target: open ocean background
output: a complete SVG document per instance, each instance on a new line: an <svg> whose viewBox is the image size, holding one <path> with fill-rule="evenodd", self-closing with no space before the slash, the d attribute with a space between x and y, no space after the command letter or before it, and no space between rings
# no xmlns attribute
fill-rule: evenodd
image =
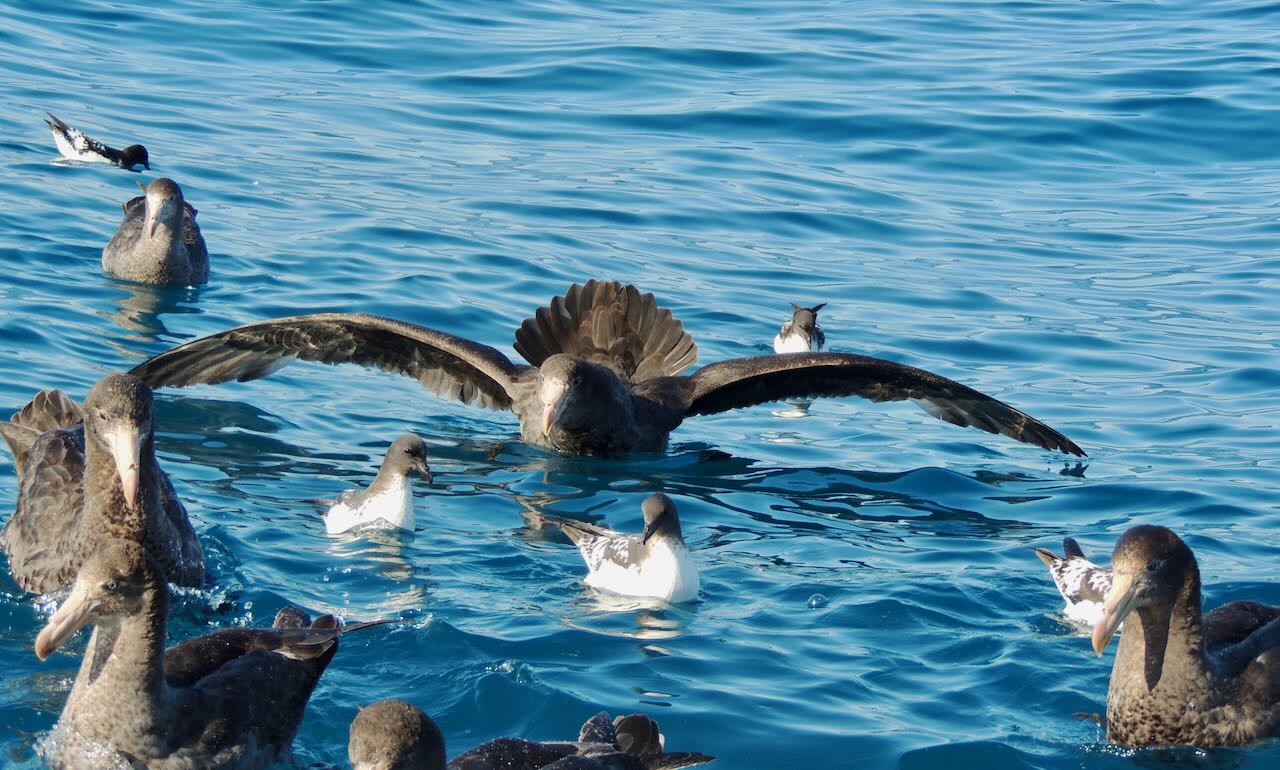
<svg viewBox="0 0 1280 770"><path fill-rule="evenodd" d="M1280 744L1211 752L1118 750L1076 712L1102 712L1115 644L1101 660L1059 614L1061 602L1033 550L1073 535L1103 563L1121 531L1143 521L1174 527L1198 554L1210 604L1246 597L1280 604L1280 4L1245 2L785 2L427 2L8 2L0 10L0 417L20 408L39 388L60 387L80 399L96 379L188 339L252 320L325 310L371 311L509 348L518 323L572 283L595 277L636 282L684 321L706 361L765 352L792 302L820 303L831 349L899 359L963 381L1051 423L1091 453L1085 465L1003 438L938 422L910 406L824 400L795 420L779 404L686 421L666 453L610 462L559 456L519 444L516 419L427 396L415 382L352 366L296 365L259 382L159 393L157 447L187 504L211 562L211 586L177 602L171 639L233 624L263 625L286 602L359 620L401 615L413 622L349 636L315 694L295 745L297 764L346 767L346 729L359 704L399 696L423 706L441 725L453 754L498 735L562 739L597 709L650 712L673 748L716 754L719 768L1276 768ZM668 609L606 602L580 585L583 564L564 538L524 527L525 507L637 528L642 497L660 488L675 497L704 580L700 602ZM212 255L212 281L202 289L149 289L104 277L99 258L139 180L174 177L195 207ZM56 722L88 634L43 665L30 652L46 613L0 569L0 765L39 767L32 744ZM387 443L406 429L427 439L436 486L417 485L417 536L326 537L313 499L370 481ZM138 140L151 150L152 174L56 162L44 110L117 147ZM17 492L9 454L0 452L0 520L11 512Z"/></svg>

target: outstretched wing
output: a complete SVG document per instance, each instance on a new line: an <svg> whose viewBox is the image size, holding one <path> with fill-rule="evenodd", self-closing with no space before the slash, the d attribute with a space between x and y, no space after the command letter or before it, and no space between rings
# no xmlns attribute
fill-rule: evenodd
<svg viewBox="0 0 1280 770"><path fill-rule="evenodd" d="M553 298L548 307L539 308L533 317L525 320L517 332L514 348L530 363L537 367L552 354L565 353L609 367L625 379L634 382L681 373L696 361L697 351L692 338L668 309L658 307L654 294L640 292L635 286L589 280L584 285L572 285L563 296Z"/></svg>
<svg viewBox="0 0 1280 770"><path fill-rule="evenodd" d="M1075 443L1047 425L1018 410L962 384L924 370L873 357L838 353L796 353L725 360L703 367L687 379L692 386L685 415L713 414L735 408L791 398L858 396L877 402L911 400L939 419L961 426L971 426L1045 448L1082 456L1086 455Z"/></svg>
<svg viewBox="0 0 1280 770"><path fill-rule="evenodd" d="M138 365L129 373L153 387L254 380L268 375L296 359L334 364L355 363L416 378L428 390L440 396L495 409L511 409L512 389L522 374L532 371L531 367L516 365L494 348L413 324L371 315L348 313L326 313L277 319L241 326L178 346Z"/></svg>

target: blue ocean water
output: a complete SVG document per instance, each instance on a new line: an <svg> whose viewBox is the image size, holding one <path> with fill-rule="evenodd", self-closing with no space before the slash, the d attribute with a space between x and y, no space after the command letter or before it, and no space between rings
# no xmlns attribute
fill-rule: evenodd
<svg viewBox="0 0 1280 770"><path fill-rule="evenodd" d="M792 302L829 303L821 315L832 349L892 358L956 378L1040 417L1087 448L1087 464L932 419L909 406L820 400L799 420L777 405L688 420L664 455L609 461L564 457L520 444L514 417L448 403L383 372L300 364L257 382L160 393L157 446L187 503L212 564L211 588L181 598L169 631L174 639L225 625L263 625L286 602L359 620L400 615L412 622L349 636L316 692L294 748L299 765L345 765L346 728L360 703L403 696L429 711L456 752L494 736L567 737L595 710L647 711L662 723L670 747L716 754L721 768L947 768L1276 767L1280 747L1168 752L1118 750L1076 712L1102 712L1111 662L1057 614L1061 603L1032 549L1073 535L1102 562L1122 530L1141 521L1173 526L1198 553L1210 604L1247 597L1280 604L1280 366L1280 131L1280 5L1246 2L738 2L706 6L678 2L258 3L12 2L0 9L0 330L0 416L21 407L38 388L61 387L80 399L96 379L190 338L266 317L327 310L378 312L509 349L518 323L575 281L618 277L655 293L697 339L701 362L765 352ZM579 585L583 564L565 540L524 527L525 508L637 527L642 497L659 488L675 497L704 580L699 603L669 608L610 603ZM174 177L197 210L214 262L208 287L158 290L104 277L98 259L139 179ZM0 581L0 764L39 767L32 744L57 721L85 640L41 665L30 650L45 613L4 571ZM370 480L387 442L408 429L427 439L437 484L417 489L420 528L415 536L326 537L313 500ZM151 150L152 174L55 162L44 110L116 146L139 140ZM0 510L11 510L17 492L9 455L0 456Z"/></svg>

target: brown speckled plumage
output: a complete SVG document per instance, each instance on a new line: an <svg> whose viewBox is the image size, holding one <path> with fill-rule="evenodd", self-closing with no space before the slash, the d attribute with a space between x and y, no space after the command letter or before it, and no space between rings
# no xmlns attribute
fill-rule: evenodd
<svg viewBox="0 0 1280 770"><path fill-rule="evenodd" d="M1124 622L1107 695L1108 741L1130 745L1239 745L1280 734L1280 609L1252 602L1233 602L1203 616L1201 612L1201 583L1196 559L1185 543L1167 528L1144 525L1129 529L1116 544L1112 562L1114 584L1105 601L1104 615L1094 630L1094 646L1100 655L1119 623Z"/></svg>
<svg viewBox="0 0 1280 770"><path fill-rule="evenodd" d="M55 728L44 745L45 759L52 768L113 767L112 760L124 757L133 765L153 770L214 767L235 770L266 767L289 748L314 685L335 654L339 635L378 623L339 627L331 616L324 616L309 627L293 627L294 613L284 614L286 626L270 629L226 629L190 639L165 652L169 594L158 565L136 542L107 540L84 565L70 594L37 639L36 654L45 657L84 625L95 626L76 680Z"/></svg>
<svg viewBox="0 0 1280 770"><path fill-rule="evenodd" d="M208 280L209 264L207 248L196 219L196 210L185 202L181 188L172 179L158 178L146 186L144 195L132 199L123 205L124 217L115 235L103 250L102 265L104 271L123 279L145 284L185 286L203 284Z"/></svg>
<svg viewBox="0 0 1280 770"><path fill-rule="evenodd" d="M0 430L14 451L20 480L16 510L0 533L0 546L8 555L10 568L17 583L28 591L47 594L72 582L83 561L108 537L130 539L145 545L173 583L198 586L203 582L204 564L201 546L169 478L159 466L154 452L152 393L146 385L128 375L114 374L103 379L88 393L83 410L57 391L44 391ZM125 499L122 478L110 444L111 437L136 436L138 442L136 499L132 505Z"/></svg>

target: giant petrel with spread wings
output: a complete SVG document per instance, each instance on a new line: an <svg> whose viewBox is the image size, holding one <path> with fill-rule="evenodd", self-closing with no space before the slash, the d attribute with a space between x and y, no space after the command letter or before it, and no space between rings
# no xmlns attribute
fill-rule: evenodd
<svg viewBox="0 0 1280 770"><path fill-rule="evenodd" d="M710 364L689 375L680 374L695 362L698 349L680 322L650 294L617 282L592 280L570 288L520 326L514 347L530 364L516 364L492 347L409 323L366 314L328 313L288 317L241 326L181 345L140 364L130 373L154 387L251 380L265 376L296 359L334 364L350 362L411 376L435 394L483 407L512 410L519 418L525 442L574 454L612 455L665 449L670 433L687 417L785 399L857 395L876 402L911 400L941 420L1000 434L1047 449L1085 455L1074 442L1038 420L972 388L924 370L881 359L852 354L802 352L731 359Z"/></svg>

